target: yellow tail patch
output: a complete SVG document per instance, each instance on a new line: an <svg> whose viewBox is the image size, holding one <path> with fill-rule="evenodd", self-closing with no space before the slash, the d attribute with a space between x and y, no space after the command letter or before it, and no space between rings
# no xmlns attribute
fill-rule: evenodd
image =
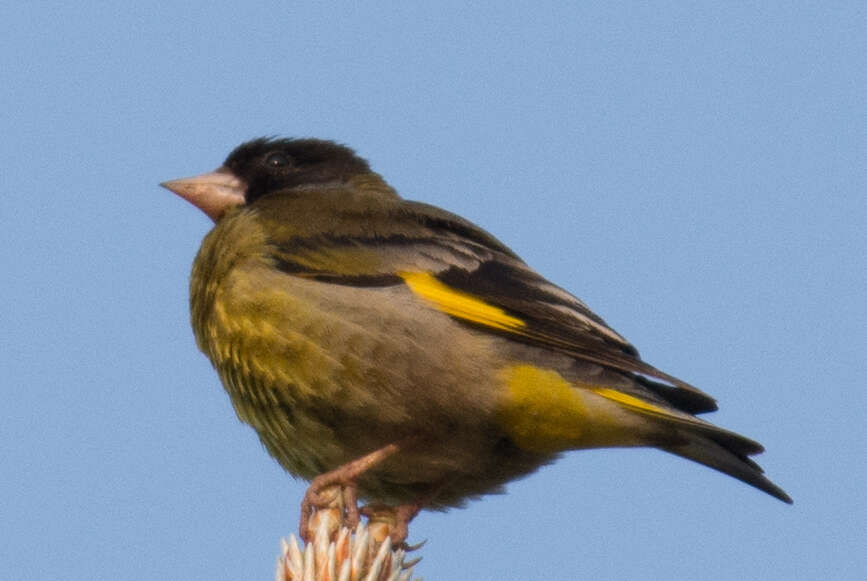
<svg viewBox="0 0 867 581"><path fill-rule="evenodd" d="M505 387L504 396L499 409L499 422L511 439L522 449L545 453L584 448L645 445L648 425L640 416L651 416L668 420L694 424L678 414L612 388L567 380L554 370L541 368L527 363L505 367L500 375Z"/></svg>
<svg viewBox="0 0 867 581"><path fill-rule="evenodd" d="M598 387L591 389L594 393L635 411L656 415L671 416L672 414L666 410L638 398L610 388Z"/></svg>
<svg viewBox="0 0 867 581"><path fill-rule="evenodd" d="M499 421L511 439L521 448L543 453L559 451L577 446L588 426L583 420L587 417L587 407L578 389L556 372L526 364L506 367L501 373L507 389L500 410Z"/></svg>
<svg viewBox="0 0 867 581"><path fill-rule="evenodd" d="M404 280L412 292L430 303L444 313L470 322L502 330L513 331L525 326L524 321L508 314L500 308L488 304L478 297L451 288L439 281L431 274L424 272L399 272L399 276Z"/></svg>
<svg viewBox="0 0 867 581"><path fill-rule="evenodd" d="M668 422L680 424L694 429L718 431L718 429L698 418L674 409L663 408L638 398L610 388L596 387L591 390L598 395L626 409L645 416L650 416Z"/></svg>

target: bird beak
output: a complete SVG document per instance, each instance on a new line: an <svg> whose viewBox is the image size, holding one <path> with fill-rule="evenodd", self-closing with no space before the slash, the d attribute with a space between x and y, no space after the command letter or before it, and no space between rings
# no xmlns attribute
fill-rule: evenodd
<svg viewBox="0 0 867 581"><path fill-rule="evenodd" d="M223 166L212 172L197 176L173 180L161 183L160 185L180 196L200 209L216 223L228 209L244 203L247 188L247 184Z"/></svg>

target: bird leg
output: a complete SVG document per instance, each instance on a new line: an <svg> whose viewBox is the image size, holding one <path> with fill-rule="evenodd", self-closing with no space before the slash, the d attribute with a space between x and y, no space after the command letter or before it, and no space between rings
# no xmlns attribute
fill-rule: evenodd
<svg viewBox="0 0 867 581"><path fill-rule="evenodd" d="M345 516L343 520L343 525L351 529L358 524L360 516L357 499L357 479L365 472L399 451L400 447L398 443L392 443L328 472L315 477L311 482L302 500L299 533L304 542L311 540L310 518L315 510L326 508L334 505L334 499L323 493L328 489L335 486L341 487L343 504L345 508Z"/></svg>

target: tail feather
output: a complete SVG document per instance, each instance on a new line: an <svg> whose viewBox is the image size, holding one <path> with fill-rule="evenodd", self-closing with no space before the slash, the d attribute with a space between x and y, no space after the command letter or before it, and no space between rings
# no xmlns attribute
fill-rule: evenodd
<svg viewBox="0 0 867 581"><path fill-rule="evenodd" d="M745 456L736 453L704 434L688 434L685 441L675 444L669 444L658 446L662 449L673 454L692 460L731 476L751 485L788 504L793 502L789 495L779 487L763 475L763 471L757 463Z"/></svg>
<svg viewBox="0 0 867 581"><path fill-rule="evenodd" d="M763 452L763 448L759 443L734 432L716 426L680 409L663 405L658 401L649 400L614 388L600 386L590 389L593 393L646 418L656 424L656 447L705 465L743 481L791 505L792 500L784 491L764 476L761 467L748 457Z"/></svg>

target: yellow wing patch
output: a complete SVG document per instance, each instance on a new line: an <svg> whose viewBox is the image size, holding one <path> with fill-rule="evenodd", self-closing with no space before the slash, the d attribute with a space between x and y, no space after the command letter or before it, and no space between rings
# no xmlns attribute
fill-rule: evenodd
<svg viewBox="0 0 867 581"><path fill-rule="evenodd" d="M430 303L444 313L470 322L502 330L513 331L520 329L526 326L524 321L508 314L498 307L490 305L477 297L451 288L436 279L433 275L425 272L401 272L397 273L405 282L413 293Z"/></svg>

